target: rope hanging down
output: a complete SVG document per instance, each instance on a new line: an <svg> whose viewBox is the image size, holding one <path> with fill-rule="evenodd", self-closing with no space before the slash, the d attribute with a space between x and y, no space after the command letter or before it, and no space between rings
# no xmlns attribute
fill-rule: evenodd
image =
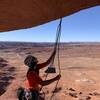
<svg viewBox="0 0 100 100"><path fill-rule="evenodd" d="M60 65L59 52L60 41L61 33L61 29L62 19L60 19L59 26L58 24L56 35L56 40L54 41L56 41L54 45L54 51L58 52L57 53L58 61L59 73L60 75L61 73ZM50 66L53 66L55 58L55 54L50 64Z"/></svg>
<svg viewBox="0 0 100 100"><path fill-rule="evenodd" d="M59 74L61 74L60 60L59 52L60 48L59 49L60 45L60 41L61 33L62 22L62 18L61 17L59 24L57 28L56 39L54 50L58 51L57 52L58 64ZM54 96L54 92L57 88L59 81L60 80L58 80L53 91L53 93L51 97L50 96L50 100L52 100L53 96ZM52 64L54 63L54 60L55 56L54 56Z"/></svg>
<svg viewBox="0 0 100 100"><path fill-rule="evenodd" d="M57 28L56 36L56 40L54 41L56 41L54 45L54 51L56 51L58 60L58 66L59 74L61 74L60 61L59 50L60 44L61 30L62 23L62 19L61 17L59 24ZM50 66L53 66L55 58L55 54L50 64ZM52 90L55 91L59 82L59 80L58 80L54 89L55 90ZM51 97L50 96L50 100L52 100L53 96L54 96L54 92L53 93ZM47 78L49 73L47 73L45 79L46 81ZM42 91L43 85L41 88L41 92Z"/></svg>

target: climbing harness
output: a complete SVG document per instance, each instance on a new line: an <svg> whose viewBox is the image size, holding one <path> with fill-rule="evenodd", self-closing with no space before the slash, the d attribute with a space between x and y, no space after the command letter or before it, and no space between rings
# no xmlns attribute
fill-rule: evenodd
<svg viewBox="0 0 100 100"><path fill-rule="evenodd" d="M57 28L56 36L56 40L54 41L56 41L54 45L54 51L56 52L57 56L58 66L59 74L61 75L60 61L59 50L60 50L59 46L60 48L60 44L61 30L62 23L62 19L61 17L59 24ZM49 65L47 70L45 71L46 73L45 81L47 78L49 73L56 73L56 71L55 67L53 67L54 62L55 58L55 54L53 58L51 61L50 65ZM54 91L56 90L59 82L59 80L58 80L53 91ZM51 98L50 96L50 100L52 100L53 96L54 96L54 92L53 92ZM43 86L41 89L42 91Z"/></svg>

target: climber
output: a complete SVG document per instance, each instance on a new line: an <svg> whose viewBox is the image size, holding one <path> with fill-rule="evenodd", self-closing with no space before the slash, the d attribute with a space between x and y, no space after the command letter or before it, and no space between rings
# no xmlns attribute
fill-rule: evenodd
<svg viewBox="0 0 100 100"><path fill-rule="evenodd" d="M57 75L57 76L49 80L47 80L43 81L39 75L39 71L40 69L45 67L48 66L55 55L56 54L56 50L55 49L49 59L45 62L40 64L38 64L38 62L37 58L31 55L28 55L25 59L24 61L25 65L29 67L28 71L27 72L27 76L26 74L27 79L25 83L25 88L29 90L30 90L32 98L32 100L39 100L39 92L40 90L39 85L43 86L48 85L53 82L60 79L61 77L61 75ZM21 100L20 98L19 100Z"/></svg>

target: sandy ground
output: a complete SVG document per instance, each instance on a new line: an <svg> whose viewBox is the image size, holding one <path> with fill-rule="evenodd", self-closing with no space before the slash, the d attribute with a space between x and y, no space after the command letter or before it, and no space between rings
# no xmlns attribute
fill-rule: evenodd
<svg viewBox="0 0 100 100"><path fill-rule="evenodd" d="M61 70L62 76L54 95L52 99L53 100L100 100L100 74L100 46L92 45L94 46L86 45L82 45L80 46L69 46L61 47L60 54ZM27 56L25 55L31 54L38 57L40 63L46 60L50 55L52 51L52 48L46 47L35 47L33 48L25 50L27 51L23 50L19 51L14 49L2 50L0 50L0 58L2 58L8 62L3 62L6 64L5 67L0 66L0 100L17 100L16 94L16 90L22 85L26 77L25 76L27 69L27 67L23 64L24 58ZM50 85L43 88L43 90L45 93L45 100L50 100L52 93L56 84L56 82ZM55 61L56 70L57 68L57 73L53 75L49 75L48 78L48 79L58 74L57 59ZM42 69L40 74L43 79L45 78L44 69Z"/></svg>

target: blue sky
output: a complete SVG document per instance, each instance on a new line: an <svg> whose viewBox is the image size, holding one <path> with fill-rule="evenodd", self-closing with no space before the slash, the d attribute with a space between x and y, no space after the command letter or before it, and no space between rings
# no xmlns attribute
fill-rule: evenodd
<svg viewBox="0 0 100 100"><path fill-rule="evenodd" d="M96 7L95 7L84 10L69 16L63 18L62 27L61 43L62 42L100 42L100 6ZM60 20L56 20L56 21L49 22L49 23L32 28L19 30L15 31L7 32L1 32L0 35L0 41L17 41L34 42L53 42L55 41L56 29L58 25L59 21Z"/></svg>

